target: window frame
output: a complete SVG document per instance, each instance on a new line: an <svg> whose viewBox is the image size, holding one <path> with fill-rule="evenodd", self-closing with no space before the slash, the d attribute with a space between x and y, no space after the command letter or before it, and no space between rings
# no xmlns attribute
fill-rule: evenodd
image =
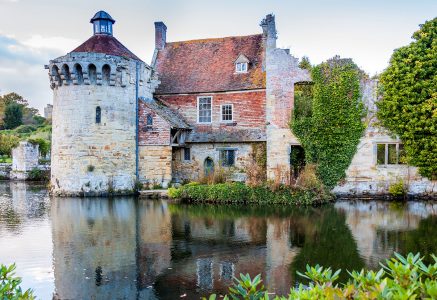
<svg viewBox="0 0 437 300"><path fill-rule="evenodd" d="M220 122L223 123L233 123L234 121L234 105L232 104L221 104L220 107ZM224 120L223 117L223 107L226 106L230 106L231 108L231 120Z"/></svg>
<svg viewBox="0 0 437 300"><path fill-rule="evenodd" d="M197 99L197 124L212 124L213 114L213 96L198 96ZM210 112L210 121L208 122L200 122L200 99L202 99L203 98L209 98L210 100L210 107L211 105Z"/></svg>
<svg viewBox="0 0 437 300"><path fill-rule="evenodd" d="M100 106L96 106L95 111L95 124L101 124L102 122L102 111Z"/></svg>
<svg viewBox="0 0 437 300"><path fill-rule="evenodd" d="M235 167L237 158L237 149L233 148L220 148L218 149L219 153L219 163L221 167ZM233 153L233 162L232 164L228 164L228 155L225 154L223 153L228 151L232 151ZM224 160L221 158L225 155L226 155L226 160Z"/></svg>
<svg viewBox="0 0 437 300"><path fill-rule="evenodd" d="M191 160L191 148L187 147L183 148L183 150L182 161L186 162L190 162ZM185 159L187 158L187 150L188 152L189 159Z"/></svg>
<svg viewBox="0 0 437 300"><path fill-rule="evenodd" d="M377 166L381 166L385 167L390 166L394 166L405 165L405 163L400 162L401 155L400 150L400 145L404 146L402 142L375 142L375 165ZM395 145L396 153L396 163L389 163L389 145ZM378 163L378 145L384 145L384 163L382 164Z"/></svg>
<svg viewBox="0 0 437 300"><path fill-rule="evenodd" d="M246 62L236 62L235 65L235 72L238 73L247 73L248 71L248 63ZM239 64L241 66L245 66L245 68L240 70L238 68Z"/></svg>

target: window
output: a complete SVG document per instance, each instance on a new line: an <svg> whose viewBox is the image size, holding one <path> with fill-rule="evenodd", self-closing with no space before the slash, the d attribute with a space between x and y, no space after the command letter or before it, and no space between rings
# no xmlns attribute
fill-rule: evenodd
<svg viewBox="0 0 437 300"><path fill-rule="evenodd" d="M228 149L226 150L220 150L220 161L222 166L227 167L234 166L235 164L235 150L232 150Z"/></svg>
<svg viewBox="0 0 437 300"><path fill-rule="evenodd" d="M232 122L233 120L233 105L231 104L221 105L221 121L224 122Z"/></svg>
<svg viewBox="0 0 437 300"><path fill-rule="evenodd" d="M184 148L184 161L190 161L191 159L191 157L190 148Z"/></svg>
<svg viewBox="0 0 437 300"><path fill-rule="evenodd" d="M212 97L198 97L198 123L211 123L212 117Z"/></svg>
<svg viewBox="0 0 437 300"><path fill-rule="evenodd" d="M96 107L96 124L100 124L101 122L101 109L98 105L98 107Z"/></svg>
<svg viewBox="0 0 437 300"><path fill-rule="evenodd" d="M148 114L146 118L146 126L148 127L152 127L153 125L153 116L150 114Z"/></svg>
<svg viewBox="0 0 437 300"><path fill-rule="evenodd" d="M404 164L405 162L404 154L403 145L399 143L379 143L375 146L377 146L376 160L378 165L385 165Z"/></svg>
<svg viewBox="0 0 437 300"><path fill-rule="evenodd" d="M236 65L236 72L239 73L243 73L247 72L248 67L248 63L246 62L237 62Z"/></svg>
<svg viewBox="0 0 437 300"><path fill-rule="evenodd" d="M109 65L105 64L102 68L102 83L108 85L110 84L110 77L111 69Z"/></svg>

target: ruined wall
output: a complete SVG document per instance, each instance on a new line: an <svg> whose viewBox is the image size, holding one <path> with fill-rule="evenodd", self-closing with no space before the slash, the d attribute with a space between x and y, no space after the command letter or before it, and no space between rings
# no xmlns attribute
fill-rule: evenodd
<svg viewBox="0 0 437 300"><path fill-rule="evenodd" d="M181 95L158 95L157 98L168 104L171 108L176 110L192 125L197 129L202 130L227 130L253 128L260 128L265 129L265 90L259 90L257 91L244 91L234 92ZM197 96L212 96L212 124L197 124ZM233 123L224 123L220 122L220 105L225 104L233 104Z"/></svg>
<svg viewBox="0 0 437 300"><path fill-rule="evenodd" d="M170 143L171 132L170 131L170 126L166 120L165 120L154 111L149 108L143 101L139 101L139 145L169 145ZM147 117L148 115L152 116L153 120L153 126L147 126Z"/></svg>
<svg viewBox="0 0 437 300"><path fill-rule="evenodd" d="M275 19L273 15L268 15L261 24L266 42L266 95L267 145L267 179L274 179L278 174L277 170L280 170L282 181L286 181L288 174L290 174L290 153L291 145L299 143L297 139L291 132L289 125L294 104L294 83L299 82L311 81L309 71L298 68L298 59L290 55L288 50L276 48L276 32Z"/></svg>
<svg viewBox="0 0 437 300"><path fill-rule="evenodd" d="M168 186L172 179L172 147L168 145L166 146L158 146L147 145L139 147L139 180L144 183L152 184L160 184L164 187Z"/></svg>
<svg viewBox="0 0 437 300"><path fill-rule="evenodd" d="M48 67L53 95L53 126L51 160L52 165L51 186L53 193L61 195L96 195L105 193L109 190L117 192L128 192L133 189L135 178L135 140L136 116L135 112L136 100L135 96L136 78L136 61L127 58L94 53L84 53L76 52L53 60ZM150 67L139 61L139 96L151 97L152 83L148 83L151 73ZM96 123L96 107L101 107L101 123ZM101 70L105 64L109 65L110 71L106 79ZM97 67L95 76L88 72L88 66L92 63ZM77 66L81 66L82 72L77 71Z"/></svg>
<svg viewBox="0 0 437 300"><path fill-rule="evenodd" d="M339 194L388 194L390 185L401 180L405 183L410 194L423 195L437 193L437 181L431 181L419 175L417 168L403 164L393 164L381 165L377 164L377 143L401 143L401 140L392 136L383 128L377 126L376 121L376 101L377 81L373 80L366 80L361 83L361 88L363 96L363 101L368 110L367 120L368 126L363 137L360 140L357 151L352 160L351 164L346 171L346 177L344 181L334 188L333 192Z"/></svg>
<svg viewBox="0 0 437 300"><path fill-rule="evenodd" d="M194 181L198 180L204 176L204 163L206 158L210 157L214 162L214 168L216 169L220 166L219 162L220 158L220 149L226 148L227 149L235 149L235 167L231 168L234 175L234 180L244 180L245 176L244 172L245 168L249 163L251 159L252 150L252 145L261 143L208 143L190 144L191 160L186 162L184 159L184 150L181 148L175 148L173 155L173 177L176 182L190 181Z"/></svg>
<svg viewBox="0 0 437 300"><path fill-rule="evenodd" d="M28 175L27 173L33 169L38 167L39 163L39 145L35 145L25 141L21 141L17 147L12 150L12 169L10 173L10 179L14 179L23 180L27 179Z"/></svg>

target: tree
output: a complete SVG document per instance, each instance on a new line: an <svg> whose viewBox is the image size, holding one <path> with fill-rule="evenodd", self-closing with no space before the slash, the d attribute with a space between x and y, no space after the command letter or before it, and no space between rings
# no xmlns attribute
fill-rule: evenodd
<svg viewBox="0 0 437 300"><path fill-rule="evenodd" d="M5 129L13 129L17 127L22 124L23 110L23 109L22 105L16 103L12 103L8 105L7 105L5 110L4 119L3 117L4 125Z"/></svg>
<svg viewBox="0 0 437 300"><path fill-rule="evenodd" d="M342 59L337 56L311 69L313 84L311 98L308 94L308 89L299 91L296 101L291 126L293 132L299 139L305 151L306 162L317 164L317 175L328 188L334 187L345 175L345 171L350 164L365 127L362 121L364 110L360 95L360 79L363 73L350 59ZM307 103L299 103L303 100Z"/></svg>
<svg viewBox="0 0 437 300"><path fill-rule="evenodd" d="M3 102L5 107L10 104L15 103L25 106L28 106L28 101L25 99L20 95L16 93L13 92L2 96L0 96L0 101L2 104Z"/></svg>
<svg viewBox="0 0 437 300"><path fill-rule="evenodd" d="M0 155L4 155L11 156L12 149L16 147L17 146L19 142L19 138L13 135L10 135L0 134Z"/></svg>
<svg viewBox="0 0 437 300"><path fill-rule="evenodd" d="M308 57L307 56L303 56L300 62L299 63L299 67L302 69L306 69L310 71L312 67L312 66Z"/></svg>
<svg viewBox="0 0 437 300"><path fill-rule="evenodd" d="M413 34L414 41L408 45L395 50L392 56L388 68L380 75L380 81L382 88L382 100L377 103L378 109L377 116L383 126L400 137L403 141L408 163L418 167L420 174L431 179L437 179L437 46L437 17L420 26L420 29Z"/></svg>

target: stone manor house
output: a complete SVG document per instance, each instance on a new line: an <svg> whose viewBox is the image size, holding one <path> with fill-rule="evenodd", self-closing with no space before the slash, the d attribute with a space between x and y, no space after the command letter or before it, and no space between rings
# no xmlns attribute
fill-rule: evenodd
<svg viewBox="0 0 437 300"><path fill-rule="evenodd" d="M46 67L49 71L50 85L54 93L52 119L53 128L51 180L52 191L58 195L98 195L110 192L131 192L136 182L159 184L165 187L171 182L180 182L198 179L216 168L233 168L244 180L244 170L258 144L265 145L267 154L267 178L278 176L284 181L290 173L290 152L293 146L299 146L299 142L290 130L289 123L293 107L295 84L311 82L309 71L298 68L298 59L289 54L289 50L276 47L277 34L274 15L267 15L261 23L262 32L254 35L171 42L166 40L167 26L162 22L155 22L155 49L151 64L147 64L130 51L113 36L114 19L107 12L99 11L91 20L94 33L87 41L69 53L53 60ZM338 193L365 192L374 193L386 191L389 183L400 178L408 178L411 189L419 193L436 189L432 183L418 176L415 169L398 163L402 143L370 125L358 148L358 152L347 172L346 182L336 188ZM376 81L362 82L363 100L369 108L374 108Z"/></svg>

